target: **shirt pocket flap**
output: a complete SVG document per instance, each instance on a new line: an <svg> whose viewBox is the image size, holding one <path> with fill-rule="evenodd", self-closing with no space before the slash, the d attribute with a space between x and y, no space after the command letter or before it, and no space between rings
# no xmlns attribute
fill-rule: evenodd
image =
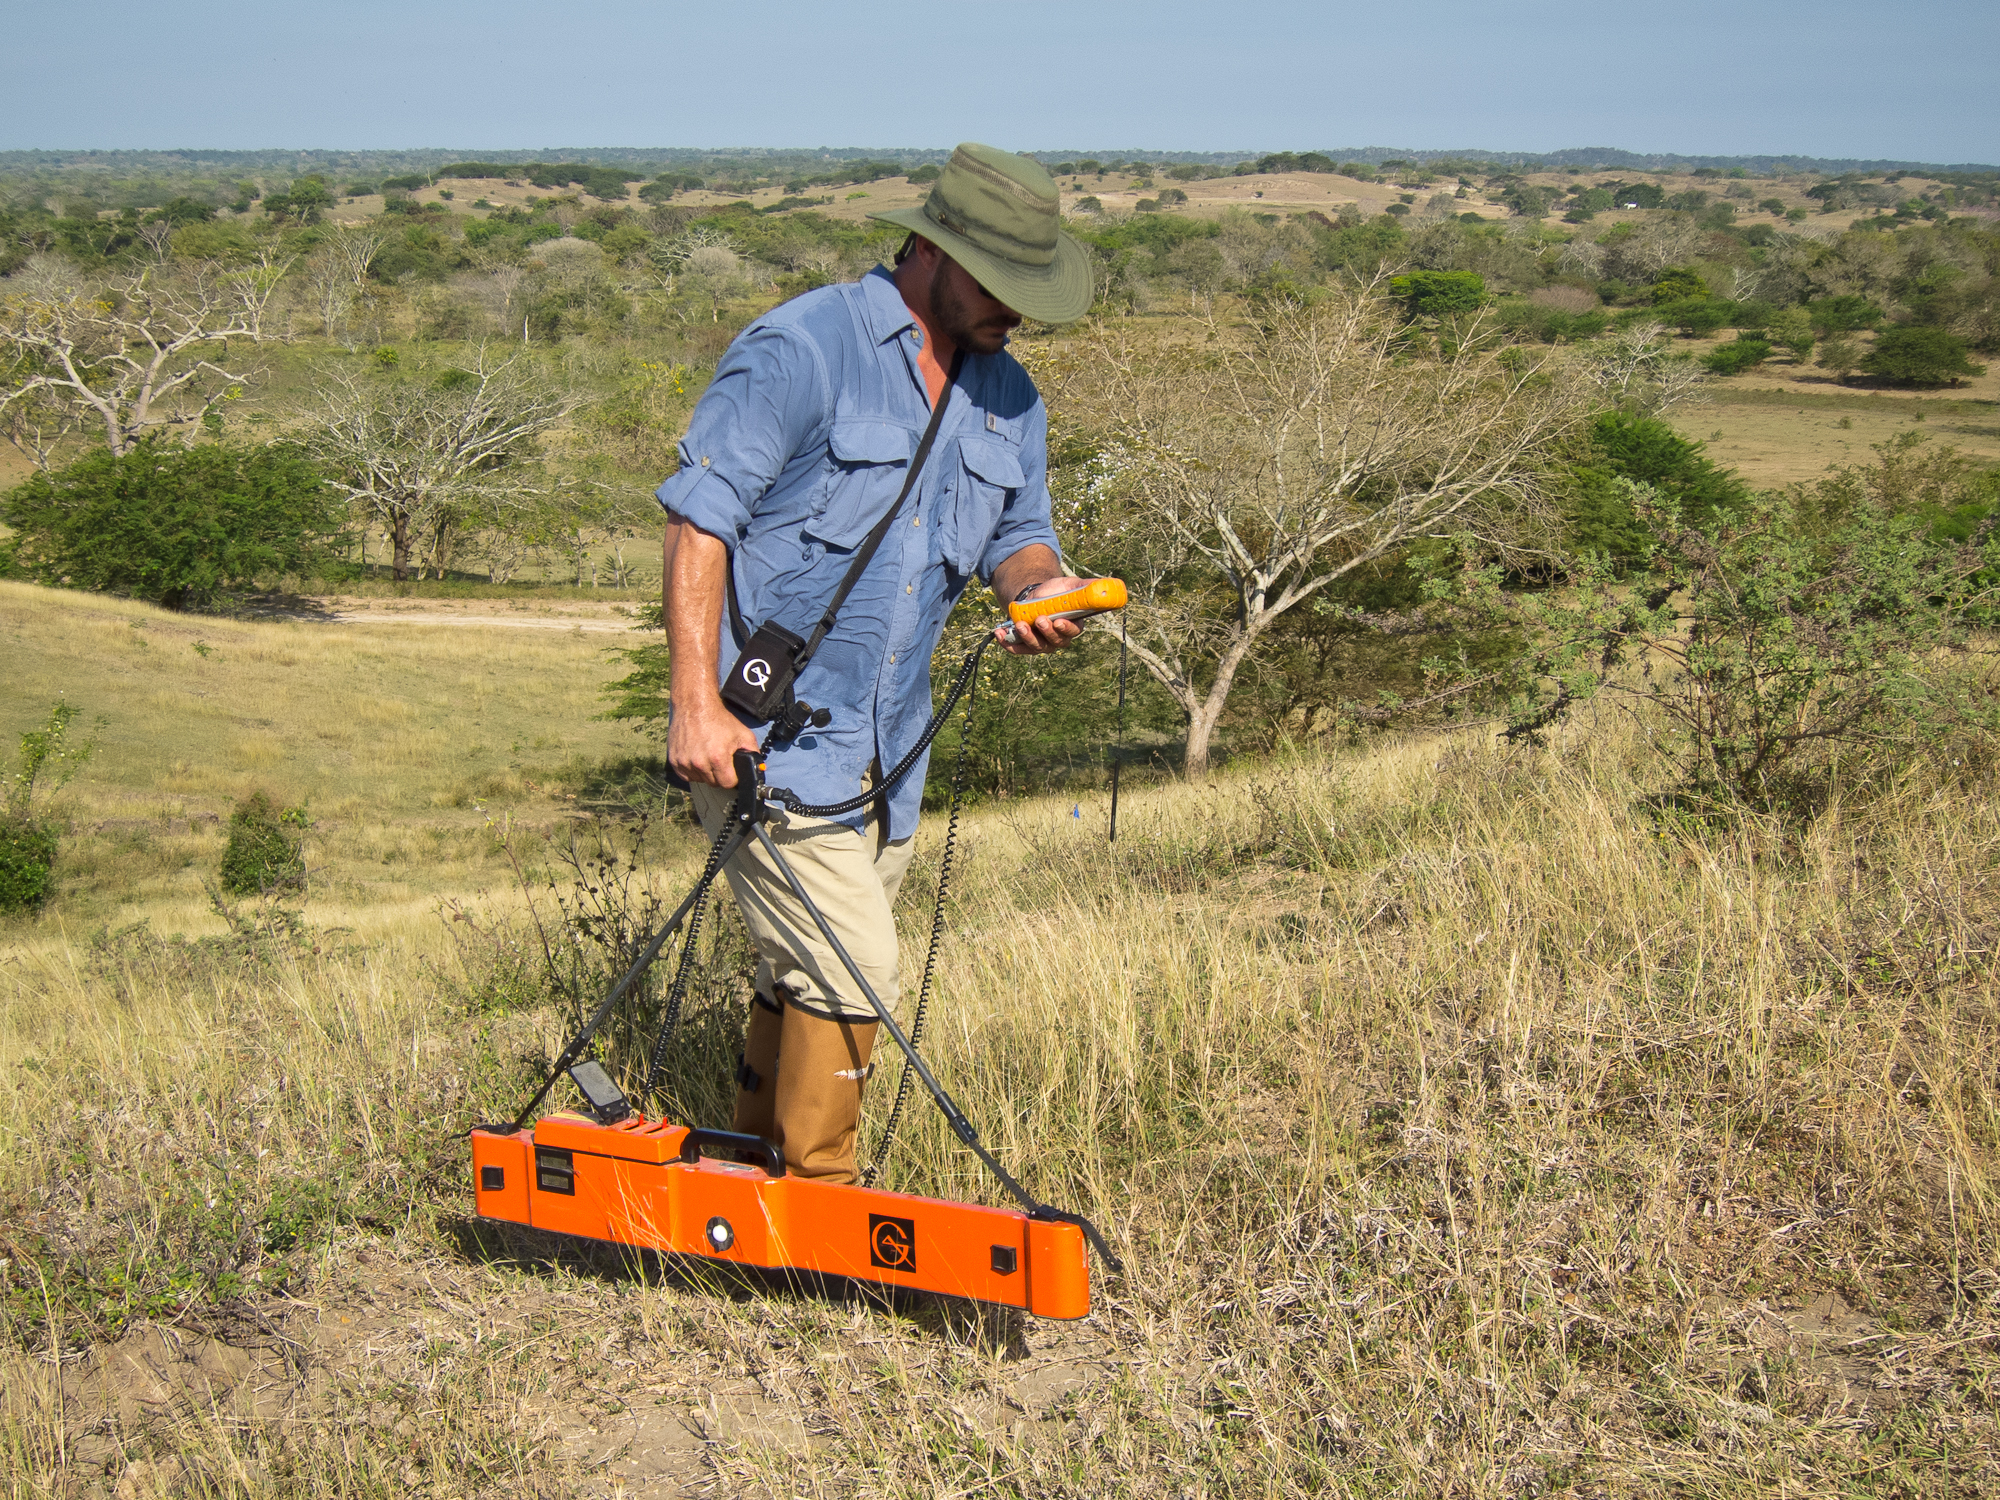
<svg viewBox="0 0 2000 1500"><path fill-rule="evenodd" d="M1001 443L966 438L958 446L964 477L958 485L954 504L943 514L940 541L943 555L960 574L971 576L975 571L999 523L1010 493L1025 488L1026 479L1017 454Z"/></svg>
<svg viewBox="0 0 2000 1500"><path fill-rule="evenodd" d="M1009 489L1025 487L1026 479L1016 453L1003 444L981 441L966 441L961 444L962 459L967 469L993 485Z"/></svg>
<svg viewBox="0 0 2000 1500"><path fill-rule="evenodd" d="M908 428L886 421L862 418L836 418L832 424L829 442L832 455L843 464L900 464L909 460L912 450Z"/></svg>
<svg viewBox="0 0 2000 1500"><path fill-rule="evenodd" d="M837 417L830 428L829 449L833 462L819 506L802 527L804 534L836 548L850 549L858 545L893 503L906 477L912 445L908 428L882 419Z"/></svg>

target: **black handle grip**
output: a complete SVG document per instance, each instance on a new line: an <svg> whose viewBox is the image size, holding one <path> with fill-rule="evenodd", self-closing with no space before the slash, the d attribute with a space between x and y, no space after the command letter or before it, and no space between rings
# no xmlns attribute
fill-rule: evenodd
<svg viewBox="0 0 2000 1500"><path fill-rule="evenodd" d="M758 821L761 811L761 766L758 752L739 748L733 755L733 764L737 780L735 802L731 813L735 819L745 825Z"/></svg>
<svg viewBox="0 0 2000 1500"><path fill-rule="evenodd" d="M740 1160L754 1157L770 1177L784 1176L785 1166L782 1154L775 1144L757 1135L696 1127L689 1130L682 1143L679 1158L682 1163L693 1164L699 1160L704 1147L712 1148L718 1153L729 1154Z"/></svg>

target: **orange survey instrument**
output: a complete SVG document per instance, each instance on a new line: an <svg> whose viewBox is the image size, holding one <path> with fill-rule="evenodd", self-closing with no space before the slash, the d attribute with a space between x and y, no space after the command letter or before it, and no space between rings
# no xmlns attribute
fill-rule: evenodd
<svg viewBox="0 0 2000 1500"><path fill-rule="evenodd" d="M764 786L760 758L746 750L735 752L736 800L696 886L565 1048L547 1078L512 1123L474 1126L469 1135L479 1216L632 1247L761 1267L856 1279L1019 1307L1039 1317L1074 1319L1090 1312L1088 1242L1114 1270L1118 1261L1090 1221L1040 1202L983 1146L974 1127L922 1060L914 1040L891 1016L763 827L767 801L791 796ZM909 1065L882 1142L885 1152L911 1076L930 1094L958 1139L993 1173L1021 1210L981 1207L789 1176L779 1147L761 1137L645 1119L599 1063L585 1056L598 1030L690 913L698 926L704 894L738 847L753 836L779 870ZM652 1058L655 1074L680 1006L697 931L690 925ZM556 1112L529 1123L551 1088L566 1073L582 1094L590 1113ZM754 1158L754 1162L713 1160L703 1152Z"/></svg>
<svg viewBox="0 0 2000 1500"><path fill-rule="evenodd" d="M608 1126L574 1113L554 1113L527 1130L483 1126L470 1134L480 1216L633 1247L751 1266L843 1277L1017 1307L1044 1318L1075 1319L1089 1312L1089 1273L1084 1235L1075 1224L1023 1213L788 1177L771 1147L754 1138L628 1117ZM765 1154L761 1165L708 1159L702 1148Z"/></svg>
<svg viewBox="0 0 2000 1500"><path fill-rule="evenodd" d="M1118 578L1096 578L1073 590L1050 597L1011 602L1007 607L1014 629L1038 618L1057 618L1081 621L1099 614L1124 608L1128 601L1126 585Z"/></svg>

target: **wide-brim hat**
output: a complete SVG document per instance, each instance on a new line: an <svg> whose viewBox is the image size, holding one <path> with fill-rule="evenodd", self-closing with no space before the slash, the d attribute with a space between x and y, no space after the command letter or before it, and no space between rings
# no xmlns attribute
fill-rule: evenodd
<svg viewBox="0 0 2000 1500"><path fill-rule="evenodd" d="M969 141L957 146L924 205L868 215L907 229L936 244L997 299L1022 316L1052 324L1081 318L1093 301L1093 280L1089 257L1080 244L1059 229L1059 193L1053 178L1035 160Z"/></svg>

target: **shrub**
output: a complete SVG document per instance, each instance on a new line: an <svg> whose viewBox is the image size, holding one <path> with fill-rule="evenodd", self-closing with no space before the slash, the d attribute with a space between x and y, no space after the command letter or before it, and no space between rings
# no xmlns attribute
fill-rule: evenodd
<svg viewBox="0 0 2000 1500"><path fill-rule="evenodd" d="M265 792L256 792L245 798L232 813L229 834L219 871L223 891L232 895L260 895L303 886L306 873L301 832L309 826L304 808L280 809Z"/></svg>
<svg viewBox="0 0 2000 1500"><path fill-rule="evenodd" d="M1410 317L1444 316L1477 310L1484 303L1486 296L1484 279L1477 273L1462 271L1420 271L1394 277L1390 282L1391 294L1403 302Z"/></svg>
<svg viewBox="0 0 2000 1500"><path fill-rule="evenodd" d="M1720 375L1735 375L1758 365L1770 356L1773 346L1760 339L1755 340L1740 338L1712 351L1702 359L1703 366L1712 373Z"/></svg>
<svg viewBox="0 0 2000 1500"><path fill-rule="evenodd" d="M1860 360L1862 372L1903 384L1926 386L1958 383L1961 378L1983 375L1985 367L1969 360L1969 342L1940 328L1920 326L1891 328L1878 335L1873 348Z"/></svg>
<svg viewBox="0 0 2000 1500"><path fill-rule="evenodd" d="M1748 491L1736 474L1706 458L1702 443L1684 438L1662 419L1613 411L1598 415L1590 429L1591 452L1574 474L1570 498L1565 510L1572 551L1606 555L1620 571L1640 561L1655 537L1631 507L1629 487L1636 482L1672 504L1677 515L1696 525L1711 525L1740 511L1748 501Z"/></svg>
<svg viewBox="0 0 2000 1500"><path fill-rule="evenodd" d="M94 751L94 740L75 741L69 733L77 712L75 705L58 701L42 727L22 734L17 757L17 768L0 809L0 912L22 911L40 905L49 894L59 837L53 824L35 813L36 793L59 789L74 776Z"/></svg>
<svg viewBox="0 0 2000 1500"><path fill-rule="evenodd" d="M0 812L0 914L34 909L44 902L53 886L53 869L58 847L58 836L52 825L27 817Z"/></svg>
<svg viewBox="0 0 2000 1500"><path fill-rule="evenodd" d="M41 583L128 594L178 609L205 602L225 588L248 583L258 575L306 572L333 553L345 508L301 449L288 443L250 450L211 444L187 450L146 442L122 457L98 451L59 471L38 474L0 498L0 515L17 533L4 545L19 572Z"/></svg>
<svg viewBox="0 0 2000 1500"><path fill-rule="evenodd" d="M1959 676L1952 653L1967 641L1968 615L1982 594L1982 550L1937 535L1928 519L1885 502L1862 477L1850 474L1754 499L1741 514L1699 528L1643 485L1629 489L1635 511L1660 541L1647 558L1645 587L1613 589L1608 569L1588 574L1574 597L1537 606L1539 642L1524 663L1530 674L1512 708L1511 736L1533 735L1576 703L1607 690L1649 702L1665 713L1683 786L1694 793L1805 817L1823 805L1839 766L1894 768L1960 727L1993 727L1983 692ZM1643 677L1614 670L1637 653L1649 663Z"/></svg>
<svg viewBox="0 0 2000 1500"><path fill-rule="evenodd" d="M1819 345L1819 354L1815 362L1818 367L1831 370L1839 382L1844 384L1849 374L1860 365L1862 358L1860 346L1853 340L1843 335L1833 335Z"/></svg>
<svg viewBox="0 0 2000 1500"><path fill-rule="evenodd" d="M1704 337L1728 326L1735 314L1735 305L1727 300L1701 297L1658 305L1650 310L1648 320L1657 320L1675 326L1687 337Z"/></svg>
<svg viewBox="0 0 2000 1500"><path fill-rule="evenodd" d="M1663 270L1652 285L1651 296L1655 304L1673 303L1691 299L1707 299L1710 295L1710 289L1704 279L1690 268L1677 267Z"/></svg>
<svg viewBox="0 0 2000 1500"><path fill-rule="evenodd" d="M1590 311L1569 311L1564 306L1570 299L1554 304L1543 300L1544 292L1534 293L1528 300L1503 304L1499 322L1520 338L1533 338L1545 343L1580 342L1600 336L1610 321L1610 315L1594 306L1596 298L1572 288L1555 288L1547 291L1574 294L1593 306Z"/></svg>

